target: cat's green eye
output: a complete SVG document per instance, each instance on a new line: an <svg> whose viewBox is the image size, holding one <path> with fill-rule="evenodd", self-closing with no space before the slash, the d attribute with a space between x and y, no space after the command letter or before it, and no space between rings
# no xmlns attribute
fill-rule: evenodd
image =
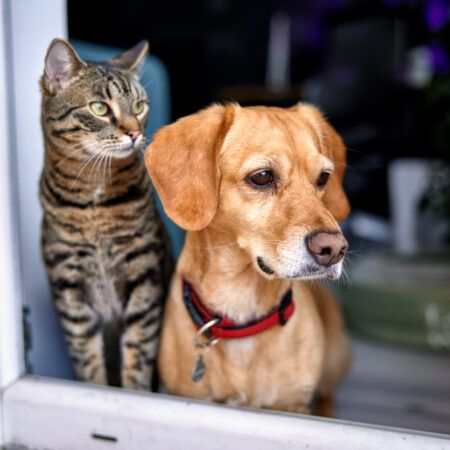
<svg viewBox="0 0 450 450"><path fill-rule="evenodd" d="M93 113L98 116L105 116L108 112L109 108L107 104L103 102L94 102L90 104L90 108Z"/></svg>
<svg viewBox="0 0 450 450"><path fill-rule="evenodd" d="M133 112L135 115L139 115L140 114L144 111L146 104L146 102L144 101L138 101L134 104L133 108Z"/></svg>

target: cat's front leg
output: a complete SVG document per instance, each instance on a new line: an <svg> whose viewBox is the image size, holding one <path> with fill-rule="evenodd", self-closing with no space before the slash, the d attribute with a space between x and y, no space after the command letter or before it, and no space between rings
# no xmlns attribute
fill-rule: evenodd
<svg viewBox="0 0 450 450"><path fill-rule="evenodd" d="M102 322L100 316L89 304L86 300L82 286L77 283L69 282L54 285L54 298L64 332L65 338L73 364L77 379L81 381L104 385L108 384L103 351Z"/></svg>
<svg viewBox="0 0 450 450"><path fill-rule="evenodd" d="M147 277L134 287L127 299L124 314L124 330L121 343L122 357L122 367L121 371L122 387L140 390L150 390L159 338L159 333L162 310L162 289L158 280L152 280L152 277Z"/></svg>

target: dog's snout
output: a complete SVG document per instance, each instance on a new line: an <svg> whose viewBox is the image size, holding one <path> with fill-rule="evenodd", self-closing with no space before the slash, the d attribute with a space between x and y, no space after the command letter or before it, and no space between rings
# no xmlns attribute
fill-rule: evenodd
<svg viewBox="0 0 450 450"><path fill-rule="evenodd" d="M309 252L317 263L324 266L329 266L338 263L345 255L348 249L348 244L341 232L335 232L320 231L318 232L314 232L306 236L306 244Z"/></svg>

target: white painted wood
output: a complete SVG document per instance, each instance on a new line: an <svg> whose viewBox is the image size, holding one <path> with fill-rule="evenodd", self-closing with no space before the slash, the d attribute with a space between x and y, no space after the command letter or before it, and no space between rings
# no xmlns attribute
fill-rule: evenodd
<svg viewBox="0 0 450 450"><path fill-rule="evenodd" d="M55 336L61 336L59 325L52 303L40 247L40 234L41 210L38 195L38 182L43 163L44 148L40 120L40 104L41 100L39 81L43 71L46 50L53 37L67 37L66 14L66 0L11 0L11 25L14 71L14 85L17 158L17 173L19 186L22 281L24 292L24 301L30 309L32 338L32 347L29 357L34 372L48 376L71 377L72 372L63 339L55 339Z"/></svg>
<svg viewBox="0 0 450 450"><path fill-rule="evenodd" d="M450 448L450 441L444 436L435 434L415 433L402 430L359 425L335 420L331 421L312 417L222 406L162 395L141 393L111 388L103 388L72 382L26 377L9 388L5 396L5 440L37 449L74 450L81 449L85 450L109 448L129 450L156 449L161 450L188 449L248 449L263 450L287 448L331 449L424 449L428 450ZM115 443L93 438L94 433L115 439Z"/></svg>
<svg viewBox="0 0 450 450"><path fill-rule="evenodd" d="M19 271L18 259L17 210L16 183L14 171L14 136L12 132L14 125L14 118L11 113L12 107L11 87L12 79L11 75L10 40L10 31L8 21L9 15L8 0L0 0L0 17L2 22L0 29L0 122L1 126L0 137L0 290L0 390L18 377L22 370L22 352L23 344L21 338L22 334L21 325Z"/></svg>
<svg viewBox="0 0 450 450"><path fill-rule="evenodd" d="M10 51L9 2L5 0L0 0L0 290L0 435L0 446L4 442L3 423L3 397L2 392L5 387L18 378L23 370L23 349L21 319L21 300L19 279L18 248L18 237L16 232L17 216L17 202L15 176L13 169L14 165L14 142L12 130L14 125L14 120L11 110L13 104L11 94L11 87L12 79Z"/></svg>

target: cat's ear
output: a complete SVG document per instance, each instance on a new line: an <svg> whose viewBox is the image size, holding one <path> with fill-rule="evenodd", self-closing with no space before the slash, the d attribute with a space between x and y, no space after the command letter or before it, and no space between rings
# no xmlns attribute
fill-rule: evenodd
<svg viewBox="0 0 450 450"><path fill-rule="evenodd" d="M44 73L42 81L45 89L51 93L55 93L66 86L70 80L77 76L81 69L87 65L80 58L74 49L69 43L62 39L54 39L49 46L46 55Z"/></svg>
<svg viewBox="0 0 450 450"><path fill-rule="evenodd" d="M120 68L133 71L138 72L145 61L149 49L149 45L146 40L142 40L132 48L122 53L109 61L109 63Z"/></svg>

